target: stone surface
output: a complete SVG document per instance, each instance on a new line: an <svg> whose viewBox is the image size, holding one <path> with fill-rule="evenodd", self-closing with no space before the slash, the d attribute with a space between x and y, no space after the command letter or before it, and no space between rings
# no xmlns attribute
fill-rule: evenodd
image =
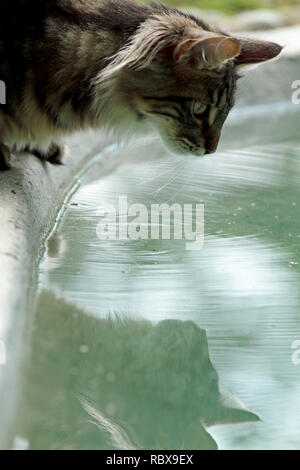
<svg viewBox="0 0 300 470"><path fill-rule="evenodd" d="M193 14L201 18L208 23L216 26L224 30L235 32L269 30L290 26L295 26L300 24L300 6L295 6L282 10L263 9L246 11L236 15L231 16L217 11L202 10L197 8L180 8L183 10Z"/></svg>
<svg viewBox="0 0 300 470"><path fill-rule="evenodd" d="M23 335L26 322L26 313L31 290L34 285L34 271L39 258L40 245L54 222L58 209L62 204L68 188L74 183L74 176L82 167L88 158L99 152L109 143L109 139L101 133L88 133L83 135L79 135L70 141L69 156L63 166L55 166L48 163L41 163L36 157L26 154L12 155L12 162L13 169L7 172L0 173L0 340L6 351L6 364L0 365L0 414L1 418L0 435L0 448L7 448L9 439L9 429L12 424L15 403L18 398L19 372L24 350L24 339Z"/></svg>
<svg viewBox="0 0 300 470"><path fill-rule="evenodd" d="M272 10L255 10L241 13L235 17L233 23L234 30L247 31L268 30L282 27L286 25L286 15L280 12Z"/></svg>

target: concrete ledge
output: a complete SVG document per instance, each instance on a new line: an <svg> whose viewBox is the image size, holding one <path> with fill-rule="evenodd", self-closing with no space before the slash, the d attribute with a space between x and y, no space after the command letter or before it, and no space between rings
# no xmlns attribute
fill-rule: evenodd
<svg viewBox="0 0 300 470"><path fill-rule="evenodd" d="M48 163L41 163L37 158L27 154L20 154L13 157L13 168L10 172L0 173L0 290L0 339L6 350L6 365L0 365L0 448L8 448L9 431L17 398L20 365L22 360L24 326L28 319L26 315L30 289L34 280L34 270L37 263L40 245L49 230L66 195L67 191L74 182L74 176L90 158L100 152L111 141L101 133L88 133L77 137L69 142L69 151L70 155L66 160L64 166L54 166Z"/></svg>
<svg viewBox="0 0 300 470"><path fill-rule="evenodd" d="M74 181L74 175L83 168L87 161L111 143L110 139L101 133L89 133L71 140L70 145L70 156L63 167L55 167L47 163L43 164L34 157L26 154L21 154L13 158L13 171L0 174L0 341L5 344L7 361L6 365L0 365L0 448L7 448L11 447L10 430L14 421L15 406L18 394L22 356L24 349L24 328L26 323L30 289L34 279L34 272L38 259L38 254L42 241L50 229L68 190ZM280 61L269 64L252 72L241 82L238 101L240 109L245 106L278 101L291 101L291 84L293 80L300 79L300 47L298 43L300 28L291 28L286 31L272 31L261 35L254 33L258 37L265 37L271 40L282 42L290 42L293 52L287 48ZM231 127L230 120L227 129L227 135ZM286 40L281 41L284 35Z"/></svg>

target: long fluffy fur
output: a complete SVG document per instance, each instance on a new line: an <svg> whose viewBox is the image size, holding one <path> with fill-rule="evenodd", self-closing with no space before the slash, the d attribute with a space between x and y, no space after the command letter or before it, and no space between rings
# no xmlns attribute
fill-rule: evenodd
<svg viewBox="0 0 300 470"><path fill-rule="evenodd" d="M65 136L79 130L104 126L123 132L148 119L172 145L180 144L178 149L196 152L215 148L224 121L232 105L235 88L236 75L234 63L225 64L222 74L213 75L208 71L196 75L188 66L180 71L180 79L176 77L168 63L160 62L158 67L149 74L146 69L154 62L158 54L177 43L188 30L219 32L196 17L159 4L143 5L131 0L2 0L0 4L0 79L6 83L7 104L0 106L0 158L2 149L37 149L45 153ZM179 102L185 99L209 102L217 89L222 96L224 88L228 89L226 105L220 113L219 123L202 138L200 134L205 125L199 125L192 119L190 102L180 110L183 118L171 122L157 118L161 102L151 108L139 99L143 96L178 96ZM275 52L270 49L261 51L274 56ZM254 43L252 47L252 59L256 60ZM248 61L248 54L243 51L243 61ZM265 55L261 53L259 61L265 60Z"/></svg>
<svg viewBox="0 0 300 470"><path fill-rule="evenodd" d="M35 0L2 0L0 7L0 77L7 85L7 104L0 107L0 141L12 148L22 149L28 145L46 150L53 140L58 140L66 134L89 127L97 127L102 124L101 118L106 106L105 91L102 99L99 83L126 65L135 65L140 59L149 62L155 54L171 38L163 36L172 30L172 21L177 18L181 23L181 28L192 21L188 16L181 14L176 10L157 5L150 7L127 0L46 0L42 2Z"/></svg>

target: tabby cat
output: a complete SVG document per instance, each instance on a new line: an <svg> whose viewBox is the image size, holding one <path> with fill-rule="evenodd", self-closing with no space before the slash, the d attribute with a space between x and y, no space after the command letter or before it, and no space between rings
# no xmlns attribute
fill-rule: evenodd
<svg viewBox="0 0 300 470"><path fill-rule="evenodd" d="M224 122L233 104L239 66L256 63L275 58L282 49L279 45L268 42L234 37L206 24L199 18L159 4L143 5L131 0L0 0L0 79L6 86L6 104L0 105L0 166L2 170L10 168L10 151L27 150L44 159L59 163L62 155L60 144L63 137L79 130L104 126L122 133L137 128L151 127L156 129L170 150L179 153L190 153L200 156L215 152Z"/></svg>

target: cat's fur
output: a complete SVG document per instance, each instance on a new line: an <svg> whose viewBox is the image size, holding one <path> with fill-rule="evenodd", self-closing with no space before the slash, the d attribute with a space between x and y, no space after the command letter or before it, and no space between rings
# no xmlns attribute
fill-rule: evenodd
<svg viewBox="0 0 300 470"><path fill-rule="evenodd" d="M216 443L205 428L214 424L235 423L260 420L257 415L232 403L226 405L218 387L218 375L210 359L206 332L190 321L185 322L170 320L154 325L147 321L122 318L98 319L92 317L74 305L56 297L53 293L45 291L41 294L32 331L31 351L26 363L26 382L19 413L18 434L29 441L31 449L215 449Z"/></svg>
<svg viewBox="0 0 300 470"><path fill-rule="evenodd" d="M281 47L269 42L236 39L206 24L198 18L158 4L142 5L131 0L0 0L0 79L6 83L7 104L0 106L0 170L9 167L10 150L33 150L35 154L59 162L60 152L58 144L64 136L78 130L105 126L121 132L149 124L157 129L167 145L174 151L199 155L215 152L223 124L233 103L237 77L237 67L243 64L261 62L272 58L279 54Z"/></svg>

